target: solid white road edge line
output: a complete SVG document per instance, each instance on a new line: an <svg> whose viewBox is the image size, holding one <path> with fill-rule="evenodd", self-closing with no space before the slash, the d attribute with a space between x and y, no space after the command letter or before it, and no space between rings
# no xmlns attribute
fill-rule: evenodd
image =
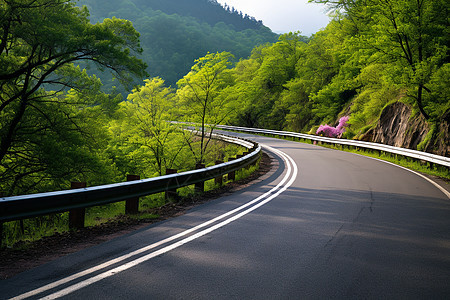
<svg viewBox="0 0 450 300"><path fill-rule="evenodd" d="M432 184L436 187L446 196L450 199L450 192L448 191L440 185L429 178L417 172L402 166L396 164L391 162L376 158L355 153L356 155L360 155L360 156L372 159L389 164L408 171L412 173L417 175L426 180Z"/></svg>
<svg viewBox="0 0 450 300"><path fill-rule="evenodd" d="M288 168L286 174L280 183L269 191L253 200L235 209L183 232L170 237L122 256L86 270L67 277L39 288L10 299L24 299L44 292L79 278L113 265L131 257L165 244L198 230L233 214L247 207L256 203L272 194L272 196L247 210L225 221L189 237L183 240L146 255L123 265L86 280L48 296L42 299L54 299L70 293L76 290L100 280L113 275L161 254L165 253L193 240L217 229L247 214L270 201L290 186L297 176L298 169L291 157L280 151L268 146L263 145L263 147L278 154L285 161ZM278 189L286 182L290 175L291 171L291 163L294 170L291 180L282 188L278 192L273 193ZM67 293L61 294L64 290Z"/></svg>

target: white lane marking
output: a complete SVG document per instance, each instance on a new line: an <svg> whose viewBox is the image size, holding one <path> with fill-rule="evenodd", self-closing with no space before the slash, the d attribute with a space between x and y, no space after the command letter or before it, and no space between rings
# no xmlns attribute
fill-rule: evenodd
<svg viewBox="0 0 450 300"><path fill-rule="evenodd" d="M112 276L162 254L166 253L183 245L216 230L232 222L253 211L263 205L269 202L288 188L295 181L298 170L297 167L291 158L287 157L293 162L294 172L289 182L277 192L265 200L260 202L246 210L224 221L175 243L130 262L98 275L81 282L62 290L41 299L49 300L58 298L69 294L75 291L85 287L108 277Z"/></svg>
<svg viewBox="0 0 450 300"><path fill-rule="evenodd" d="M402 166L396 164L391 162L376 158L368 156L360 155L362 154L356 154L364 157L369 158L392 165L410 172L419 176L426 180L432 184L440 190L446 197L450 199L450 192L448 191L437 183L432 180L429 178L417 172Z"/></svg>
<svg viewBox="0 0 450 300"><path fill-rule="evenodd" d="M13 299L24 299L44 292L79 278L113 265L131 257L152 249L175 240L209 225L238 212L249 206L250 206L267 197L267 199L239 214L225 221L178 242L146 255L123 265L74 285L54 294L48 296L42 299L54 299L70 293L85 286L89 285L104 278L111 276L154 257L165 253L206 234L215 230L245 215L270 201L288 188L296 178L298 172L298 168L292 158L288 156L284 153L271 147L263 145L265 148L278 154L286 161L287 169L286 174L279 184L264 194L249 202L235 209L183 232L160 241L99 265L49 284L39 288L12 298ZM285 186L280 188L288 179L291 173L291 168L295 169L291 179ZM65 290L66 294L59 294ZM279 189L279 191L275 193L274 192Z"/></svg>

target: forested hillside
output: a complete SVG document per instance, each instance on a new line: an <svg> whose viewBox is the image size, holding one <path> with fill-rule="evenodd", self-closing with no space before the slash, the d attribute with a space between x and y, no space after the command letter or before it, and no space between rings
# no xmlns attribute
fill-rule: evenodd
<svg viewBox="0 0 450 300"><path fill-rule="evenodd" d="M185 15L169 14L147 7L138 7L138 2L118 0L108 2L89 0L91 12L72 1L58 0L10 0L0 7L0 192L9 195L64 189L68 187L70 181L87 181L90 185L121 181L128 172L148 177L164 173L166 168L189 169L199 162L209 162L228 155L225 148L214 149L204 132L197 138L165 121L172 120L212 124L226 123L236 125L290 130L315 134L320 125L336 125L341 118L345 138L393 143L449 156L450 86L448 0L407 0L399 2L371 1L362 5L360 1L315 1L329 3L337 16L325 29L306 39L297 33L283 34L275 43L265 43L275 36L268 28L237 30L231 21L224 20L212 26L205 19L202 24L187 8ZM118 80L114 84L141 83L126 97L104 93L97 75L89 75L97 69L84 70L80 66L86 64L111 71ZM232 18L247 20L238 14L228 12ZM162 10L170 1L159 1ZM106 17L102 11L111 10Z"/></svg>
<svg viewBox="0 0 450 300"><path fill-rule="evenodd" d="M336 125L341 117L349 115L348 126L344 137L380 142L425 150L449 156L450 90L449 40L450 36L448 18L449 2L444 0L399 1L398 2L372 1L368 2L352 1L315 1L329 4L336 14L335 20L305 43L295 34L282 35L277 43L255 48L250 58L239 62L233 70L234 82L225 90L229 101L238 101L241 107L233 113L229 122L238 125L308 132L315 134L320 124ZM404 106L392 106L399 101Z"/></svg>
<svg viewBox="0 0 450 300"><path fill-rule="evenodd" d="M110 0L106 6L104 0L83 0L78 2L78 6L85 5L89 8L91 23L101 22L106 18L115 17L130 20L137 31L141 34L140 38L143 51L142 58L148 65L148 73L154 77L158 76L162 78L170 85L174 85L182 76L188 72L195 59L204 55L208 52L227 51L233 54L236 59L248 57L255 46L276 41L278 36L260 22L231 8L226 9L215 1L205 0ZM102 76L105 85L112 85L104 74Z"/></svg>
<svg viewBox="0 0 450 300"><path fill-rule="evenodd" d="M220 22L232 25L238 31L249 29L259 29L263 26L262 21L257 21L255 18L236 10L232 7L227 6L223 7L215 0L128 0L126 1L110 1L110 5L106 5L100 1L81 1L80 4L85 4L89 6L94 20L99 21L106 16L111 15L111 12L120 12L126 13L133 12L134 7L144 10L161 11L169 15L176 14L182 16L194 17L202 23L207 23L212 26Z"/></svg>
<svg viewBox="0 0 450 300"><path fill-rule="evenodd" d="M115 84L128 86L147 78L145 58L169 55L166 61L167 70L177 74L171 78L175 81L180 71L178 64L189 69L194 63L194 59L207 54L207 45L203 45L205 32L200 30L200 26L209 27L211 37L223 38L223 33L229 30L230 39L239 34L223 23L213 27L201 23L190 17L182 17L151 10L152 17L140 13L145 9L138 9L130 3L116 9L129 10L130 19L139 17L148 28L141 34L135 30L131 21L114 17L103 19L93 25L87 7L80 8L76 2L63 0L11 0L0 5L0 195L13 195L67 189L72 181L84 181L91 185L123 181L126 174L132 173L147 177L163 174L166 168L176 168L181 171L191 169L199 162L206 163L228 156L227 146L214 149L215 145L206 138L199 140L194 136L168 124L166 120L174 119L188 108L177 105L174 89L165 86L164 80L158 78L146 79L144 86L134 89L125 102L120 94L105 94L99 79L103 74L91 74L100 70L112 73L116 79ZM145 53L138 38L145 38L146 34L152 36ZM114 2L98 1L104 7L113 8ZM249 32L242 32L242 36L251 39L253 29ZM156 35L161 42L156 48L151 48L157 39ZM226 66L231 62L232 54L227 56ZM266 27L262 31L274 36ZM87 70L80 68L86 65L92 68ZM181 46L176 40L183 37ZM178 50L180 59L175 59ZM196 56L188 59L189 54Z"/></svg>

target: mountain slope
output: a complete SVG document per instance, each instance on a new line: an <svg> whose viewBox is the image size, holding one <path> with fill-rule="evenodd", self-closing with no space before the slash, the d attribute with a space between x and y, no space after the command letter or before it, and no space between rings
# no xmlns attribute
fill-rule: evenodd
<svg viewBox="0 0 450 300"><path fill-rule="evenodd" d="M233 9L226 9L215 1L201 0L184 1L180 0L112 0L106 5L101 0L81 0L78 5L87 5L91 15L91 22L95 23L114 16L132 21L134 26L141 34L141 44L144 50L143 59L149 66L147 71L153 77L158 76L163 78L167 83L172 85L189 71L196 58L204 56L208 52L229 51L238 59L248 57L255 46L276 41L278 36L260 22ZM112 83L103 82L107 85Z"/></svg>

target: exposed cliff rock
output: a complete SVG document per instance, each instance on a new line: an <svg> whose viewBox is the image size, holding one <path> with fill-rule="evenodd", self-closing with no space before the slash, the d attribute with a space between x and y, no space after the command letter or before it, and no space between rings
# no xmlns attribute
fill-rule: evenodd
<svg viewBox="0 0 450 300"><path fill-rule="evenodd" d="M376 127L367 132L361 140L379 143L400 147L412 149L417 149L417 145L423 141L431 129L422 115L418 114L411 118L412 109L404 103L398 102L386 107L383 111ZM449 156L449 135L450 113L448 112L431 138L430 138L425 147L425 151L445 156Z"/></svg>
<svg viewBox="0 0 450 300"><path fill-rule="evenodd" d="M444 156L450 157L450 144L449 146L450 138L450 108L443 116L439 123L436 131L429 143L426 145L425 150L427 152L433 153Z"/></svg>

